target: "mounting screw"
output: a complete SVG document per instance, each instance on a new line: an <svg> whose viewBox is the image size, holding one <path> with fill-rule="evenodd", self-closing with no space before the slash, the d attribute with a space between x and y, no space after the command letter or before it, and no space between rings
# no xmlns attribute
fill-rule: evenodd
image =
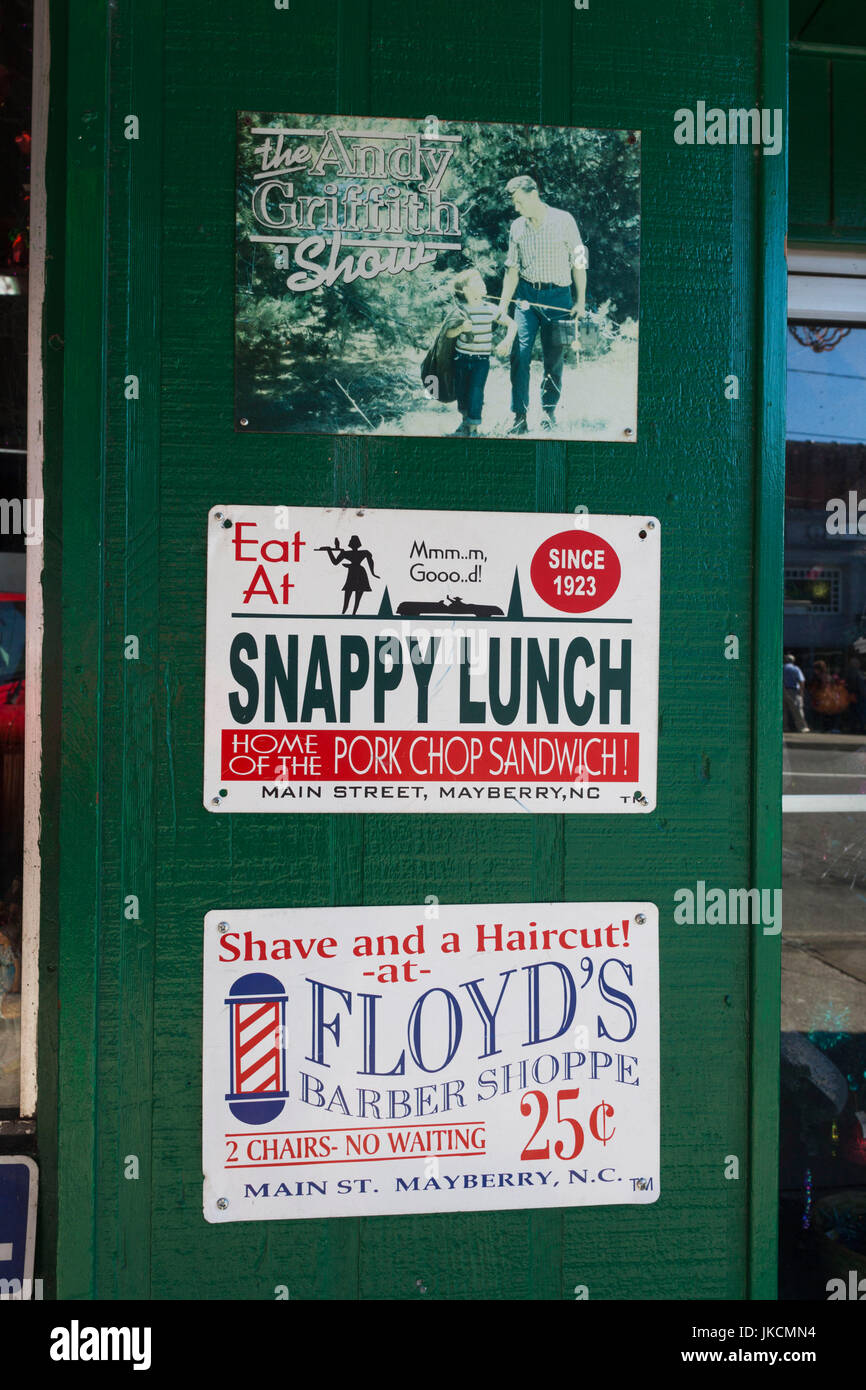
<svg viewBox="0 0 866 1390"><path fill-rule="evenodd" d="M634 919L637 925L642 925L646 923L646 915L642 913L636 914Z"/></svg>
<svg viewBox="0 0 866 1390"><path fill-rule="evenodd" d="M223 1197L217 1199L216 1206L218 1210L223 1211L227 1209L229 1205L229 1200Z"/></svg>
<svg viewBox="0 0 866 1390"><path fill-rule="evenodd" d="M648 530L655 529L655 521L648 521L646 524Z"/></svg>
<svg viewBox="0 0 866 1390"><path fill-rule="evenodd" d="M240 425L244 427L248 426L249 420L245 417L241 417L239 421Z"/></svg>
<svg viewBox="0 0 866 1390"><path fill-rule="evenodd" d="M225 921L218 922L218 931L223 934L229 930L229 923Z"/></svg>

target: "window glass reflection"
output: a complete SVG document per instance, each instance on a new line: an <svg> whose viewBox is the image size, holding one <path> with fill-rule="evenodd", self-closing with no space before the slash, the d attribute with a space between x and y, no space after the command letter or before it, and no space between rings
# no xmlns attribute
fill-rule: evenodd
<svg viewBox="0 0 866 1390"><path fill-rule="evenodd" d="M784 817L782 989L780 1194L780 1293L783 1298L827 1299L827 1281L866 1261L866 864L866 815L801 813Z"/></svg>
<svg viewBox="0 0 866 1390"><path fill-rule="evenodd" d="M788 339L788 437L786 463L783 700L785 739L785 793L791 795L866 793L866 766L863 749L866 732L866 327L824 329L792 324Z"/></svg>
<svg viewBox="0 0 866 1390"><path fill-rule="evenodd" d="M782 694L784 729L784 793L791 797L843 797L831 810L789 801L783 823L783 910L780 1176L780 1297L827 1300L829 1281L866 1267L866 817L856 803L866 792L866 328L793 327L789 335Z"/></svg>

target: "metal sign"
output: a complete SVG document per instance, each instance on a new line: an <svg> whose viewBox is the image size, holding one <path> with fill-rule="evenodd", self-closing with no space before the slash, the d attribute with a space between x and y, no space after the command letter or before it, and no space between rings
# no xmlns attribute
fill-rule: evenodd
<svg viewBox="0 0 866 1390"><path fill-rule="evenodd" d="M211 1222L655 1202L659 1194L658 913L653 903L613 902L212 911L204 921L203 1137L204 1217Z"/></svg>
<svg viewBox="0 0 866 1390"><path fill-rule="evenodd" d="M239 112L238 120L236 359L236 427L240 432L277 431L509 438L527 435L634 443L637 427L640 199L640 132L394 118Z"/></svg>
<svg viewBox="0 0 866 1390"><path fill-rule="evenodd" d="M0 1156L0 1299L24 1300L32 1297L38 1185L38 1170L34 1159L24 1156Z"/></svg>
<svg viewBox="0 0 866 1390"><path fill-rule="evenodd" d="M213 812L431 812L648 813L656 804L660 527L654 517L222 506L209 514L204 803Z"/></svg>

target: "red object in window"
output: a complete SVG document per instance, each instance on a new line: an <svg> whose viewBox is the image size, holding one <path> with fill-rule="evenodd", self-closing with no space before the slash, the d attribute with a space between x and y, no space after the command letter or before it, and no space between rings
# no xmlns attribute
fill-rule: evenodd
<svg viewBox="0 0 866 1390"><path fill-rule="evenodd" d="M862 1165L866 1165L866 1111L856 1112L843 1146L843 1156L851 1163Z"/></svg>
<svg viewBox="0 0 866 1390"><path fill-rule="evenodd" d="M25 679L24 660L25 600L24 593L0 592L0 748L9 749L23 746L24 732Z"/></svg>

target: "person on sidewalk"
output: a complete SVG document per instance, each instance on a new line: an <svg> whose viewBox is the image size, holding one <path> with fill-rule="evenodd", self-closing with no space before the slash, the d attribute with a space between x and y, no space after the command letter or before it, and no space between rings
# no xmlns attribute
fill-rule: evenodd
<svg viewBox="0 0 866 1390"><path fill-rule="evenodd" d="M826 662L820 658L814 662L810 680L806 688L809 699L809 714L810 728L816 732L826 733L831 732L835 717L831 706L833 702L832 691L832 679Z"/></svg>
<svg viewBox="0 0 866 1390"><path fill-rule="evenodd" d="M569 335L573 333L574 324L585 312L587 252L572 214L546 205L541 199L536 181L526 174L512 178L505 187L519 216L512 222L499 313L506 316L511 300L516 296L517 337L511 355L512 410L514 418L509 434L518 435L527 433L531 358L536 337L540 330L544 373L541 392L542 430L552 430L561 394L564 357Z"/></svg>
<svg viewBox="0 0 866 1390"><path fill-rule="evenodd" d="M805 680L802 670L796 665L794 655L789 653L784 656L783 673L783 727L786 732L793 730L797 732L810 732L805 720L803 696L805 687Z"/></svg>

